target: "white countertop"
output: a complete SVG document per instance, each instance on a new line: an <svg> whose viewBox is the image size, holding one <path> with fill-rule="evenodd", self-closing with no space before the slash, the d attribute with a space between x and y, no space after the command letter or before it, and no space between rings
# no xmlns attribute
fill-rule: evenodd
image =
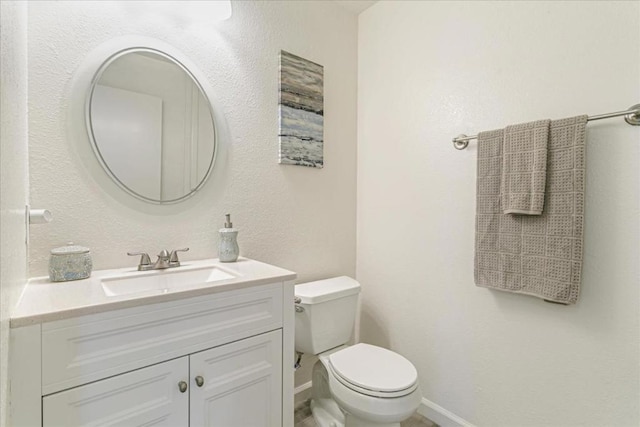
<svg viewBox="0 0 640 427"><path fill-rule="evenodd" d="M190 261L184 261L180 267L162 270L152 270L139 273L135 267L94 271L89 279L64 282L50 282L48 277L31 278L28 282L10 321L10 326L14 328L101 312L169 301L244 288L281 281L295 280L296 273L254 260L240 258L235 263L222 263L217 259ZM157 290L113 296L106 296L101 280L116 276L138 277L143 276L162 275L210 266L234 275L233 278L217 281L212 283L191 285L187 288Z"/></svg>

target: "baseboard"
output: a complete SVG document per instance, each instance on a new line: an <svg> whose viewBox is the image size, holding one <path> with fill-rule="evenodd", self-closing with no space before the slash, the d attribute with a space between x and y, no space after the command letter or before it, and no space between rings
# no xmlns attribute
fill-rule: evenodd
<svg viewBox="0 0 640 427"><path fill-rule="evenodd" d="M441 427L476 427L462 418L431 401L423 397L417 412L432 421Z"/></svg>
<svg viewBox="0 0 640 427"><path fill-rule="evenodd" d="M303 384L299 386L294 389L294 407L296 407L311 397L311 388L312 384L310 380L309 382Z"/></svg>

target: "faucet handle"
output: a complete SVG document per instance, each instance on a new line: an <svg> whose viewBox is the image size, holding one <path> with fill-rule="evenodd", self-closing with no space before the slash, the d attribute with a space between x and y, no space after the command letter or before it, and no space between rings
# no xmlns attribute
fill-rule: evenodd
<svg viewBox="0 0 640 427"><path fill-rule="evenodd" d="M187 248L176 249L172 251L171 252L169 262L171 266L176 266L176 267L180 265L180 262L178 258L178 252L185 252L189 251L189 250L188 246Z"/></svg>
<svg viewBox="0 0 640 427"><path fill-rule="evenodd" d="M146 267L149 267L151 264L150 258L148 254L143 252L127 252L127 255L132 256L141 256L140 261L138 266L138 270L142 270Z"/></svg>

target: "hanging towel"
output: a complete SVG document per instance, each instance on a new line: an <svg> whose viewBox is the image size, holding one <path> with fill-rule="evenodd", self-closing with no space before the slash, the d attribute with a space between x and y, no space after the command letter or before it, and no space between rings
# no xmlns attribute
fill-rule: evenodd
<svg viewBox="0 0 640 427"><path fill-rule="evenodd" d="M547 151L550 119L508 126L504 129L503 156L501 187L501 207L503 213L508 214L540 215L543 211L547 164Z"/></svg>
<svg viewBox="0 0 640 427"><path fill-rule="evenodd" d="M503 159L503 130L481 132L478 136L475 260L474 265L474 278L477 286L536 296L551 301L570 305L577 301L581 284L585 172L585 129L587 115L551 121L549 132L545 205L543 212L540 216L503 214L500 207L500 193Z"/></svg>

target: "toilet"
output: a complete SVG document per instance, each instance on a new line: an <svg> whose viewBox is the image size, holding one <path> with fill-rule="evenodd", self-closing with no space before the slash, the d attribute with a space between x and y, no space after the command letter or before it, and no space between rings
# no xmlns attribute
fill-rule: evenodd
<svg viewBox="0 0 640 427"><path fill-rule="evenodd" d="M406 358L390 350L363 343L348 346L354 325L360 284L350 277L344 276L296 285L295 346L297 352L317 355L319 359L313 367L311 411L318 427L400 427L400 422L410 417L419 406L421 399L416 369Z"/></svg>

